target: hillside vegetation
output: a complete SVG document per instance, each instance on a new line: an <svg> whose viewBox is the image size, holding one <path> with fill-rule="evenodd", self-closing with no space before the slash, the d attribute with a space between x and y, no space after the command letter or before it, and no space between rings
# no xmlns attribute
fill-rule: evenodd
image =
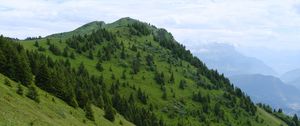
<svg viewBox="0 0 300 126"><path fill-rule="evenodd" d="M41 89L58 98L65 102L72 111L81 110L85 112L85 117L77 118L80 121L86 119L88 123L96 122L103 117L115 124L119 124L120 118L126 124L122 117L118 116L118 114L122 115L127 120L138 126L172 126L176 125L181 126L211 125L226 126L230 125L257 126L268 126L285 125L285 123L277 118L254 105L250 98L243 93L240 89L233 86L226 77L213 70L209 70L199 59L195 57L182 45L176 42L170 33L163 29L160 29L143 22L128 18L124 18L110 24L100 23L102 27L95 27L94 22L85 25L71 32L61 33L38 39L21 41L14 43L9 39L2 37L0 39L0 55L1 73L15 81L19 82L30 89L32 93L29 97L34 100L36 105L43 106L43 95L36 93L34 89ZM104 109L104 116L98 116L102 113ZM16 58L18 62L11 60Z"/></svg>

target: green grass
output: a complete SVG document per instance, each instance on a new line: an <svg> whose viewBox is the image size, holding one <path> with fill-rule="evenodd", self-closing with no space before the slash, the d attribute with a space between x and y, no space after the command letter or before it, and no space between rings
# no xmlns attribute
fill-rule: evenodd
<svg viewBox="0 0 300 126"><path fill-rule="evenodd" d="M128 37L128 30L126 26L128 18L120 20L116 23L105 25L108 30L114 33L119 32L122 34L116 40L124 42L128 56L125 60L119 59L120 49L113 56L111 60L103 62L104 71L100 72L95 69L95 66L97 62L97 57L93 60L87 58L87 53L79 54L76 53L76 60L69 59L73 67L78 67L81 62L83 62L90 74L99 76L103 74L104 81L107 85L111 85L115 80L110 79L112 74L119 78L121 83L128 82L130 86L135 86L136 89L141 88L149 97L148 103L152 103L154 107L154 111L157 116L164 119L168 125L176 125L179 121L184 120L185 125L203 125L203 122L199 122L198 118L183 115L183 117L178 116L171 118L168 116L177 112L180 111L185 113L194 111L200 109L202 105L191 100L192 92L199 91L204 94L210 94L212 99L210 104L211 108L214 104L219 104L220 99L225 91L221 90L209 90L196 86L195 82L189 75L196 72L196 68L184 61L182 66L178 65L171 65L175 78L175 84L166 83L167 96L167 100L162 100L162 92L159 85L153 80L154 76L153 71L146 71L146 63L144 57L148 54L154 55L154 60L158 70L164 72L165 80L168 80L171 74L169 70L170 64L166 62L166 58L171 58L171 52L161 47L158 43L154 41L152 35L139 37L135 36ZM260 120L265 120L259 124L256 120L255 122L255 117L247 115L247 113L242 109L238 107L238 111L242 114L236 120L232 114L232 110L224 108L226 118L233 124L240 125L245 125L249 120L251 124L257 126L278 126L285 123L261 109L258 108L258 116ZM135 44L141 54L141 64L140 72L135 75L130 74L132 58L137 54L129 49L129 44ZM68 122L70 121L82 124L82 120L84 119L84 112L81 110L73 110L79 113L77 117L71 118L73 115L66 114L69 120L64 120ZM100 120L104 120L102 125L114 125L102 117L103 113L101 109L94 107L96 123ZM120 87L120 95L128 97L132 92L135 96L136 91L128 86ZM38 50L34 45L35 40L19 42L28 50ZM52 43L58 46L61 50L67 45L64 41L65 38L62 38L62 43L59 42L59 38L50 37ZM211 114L206 114L207 118L207 122L209 122L213 125L229 125L227 124L221 124L213 120L215 115ZM187 81L187 85L186 89L182 90L178 88L180 80L184 80L183 79ZM54 59L66 59L65 57L53 55L48 49L44 54L50 56ZM47 48L46 39L38 40L40 46ZM126 70L127 79L125 80L120 79L123 70ZM104 45L97 45L93 53L95 58L98 50ZM213 85L208 78L202 76L202 79L208 84ZM117 124L121 118L123 124L129 124L121 117L113 124ZM81 33L86 30L88 34L92 28L84 27L84 30L79 32ZM151 47L146 46L146 41L151 42L153 46ZM74 108L69 107L65 104L63 106L70 109L62 109L71 111ZM177 104L184 100L184 104L182 108ZM173 99L171 89L175 93L175 97ZM65 34L65 36L70 36L71 32ZM51 103L51 108L55 106L56 104ZM127 64L127 67L124 67L120 64ZM59 103L63 104L63 102L57 99L56 101L60 101ZM139 104L142 108L146 105ZM40 108L44 106L42 101ZM92 124L92 122L87 121L88 124ZM108 71L110 67L113 71ZM46 97L43 101L48 101ZM45 107L49 104L45 102ZM78 120L76 121L71 121L71 119ZM221 105L225 106L226 102ZM146 50L142 50L145 46ZM167 112L163 112L163 110L167 110ZM78 31L73 33L78 34ZM33 102L32 104L37 104ZM47 113L48 110L44 112Z"/></svg>
<svg viewBox="0 0 300 126"><path fill-rule="evenodd" d="M122 116L118 115L117 114L116 119L113 123L107 120L103 117L104 113L102 109L92 106L95 118L95 122L90 121L85 118L85 113L82 109L76 108L76 109L69 106L66 103L50 94L39 89L38 90L40 101L40 103L37 103L32 100L28 98L24 95L22 96L16 93L17 87L17 83L10 80L12 87L3 84L4 80L6 77L0 74L0 123L1 126L29 126L27 125L41 126L91 126L95 125L100 126L117 126L121 124L124 126L133 126L133 124L125 120ZM23 87L25 93L27 92L27 88Z"/></svg>
<svg viewBox="0 0 300 126"><path fill-rule="evenodd" d="M257 106L258 110L258 114L262 117L263 117L264 120L267 121L268 126L273 126L278 125L287 126L287 124L281 120L274 116L268 113L262 109L258 107Z"/></svg>

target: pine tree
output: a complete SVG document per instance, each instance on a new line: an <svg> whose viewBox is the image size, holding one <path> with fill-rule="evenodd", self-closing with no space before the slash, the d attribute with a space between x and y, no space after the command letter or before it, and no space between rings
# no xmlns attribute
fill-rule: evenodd
<svg viewBox="0 0 300 126"><path fill-rule="evenodd" d="M122 73L121 79L126 80L126 71L124 69Z"/></svg>
<svg viewBox="0 0 300 126"><path fill-rule="evenodd" d="M120 57L121 59L125 59L126 57L124 46L121 51Z"/></svg>
<svg viewBox="0 0 300 126"><path fill-rule="evenodd" d="M90 51L89 52L88 58L93 60L94 58L93 53L94 52Z"/></svg>
<svg viewBox="0 0 300 126"><path fill-rule="evenodd" d="M100 72L101 72L105 69L101 66L103 65L98 61L96 65L96 69Z"/></svg>
<svg viewBox="0 0 300 126"><path fill-rule="evenodd" d="M186 85L186 81L185 80L181 80L179 86L180 89L185 89Z"/></svg>
<svg viewBox="0 0 300 126"><path fill-rule="evenodd" d="M65 47L63 51L63 54L62 54L64 57L68 57L69 56L68 49L69 51L68 47Z"/></svg>
<svg viewBox="0 0 300 126"><path fill-rule="evenodd" d="M75 55L73 51L70 55L71 60L72 59L75 59Z"/></svg>
<svg viewBox="0 0 300 126"><path fill-rule="evenodd" d="M20 83L18 83L17 92L16 90L17 94L22 95L23 95L23 89Z"/></svg>
<svg viewBox="0 0 300 126"><path fill-rule="evenodd" d="M169 81L172 85L175 81L173 72L172 71L171 76Z"/></svg>
<svg viewBox="0 0 300 126"><path fill-rule="evenodd" d="M109 104L107 105L106 105L105 109L105 113L104 117L112 122L114 122L115 118L115 113L112 106Z"/></svg>
<svg viewBox="0 0 300 126"><path fill-rule="evenodd" d="M91 104L87 104L89 105L86 105L84 110L85 110L86 115L85 115L89 120L94 121L95 121L94 115L91 107Z"/></svg>
<svg viewBox="0 0 300 126"><path fill-rule="evenodd" d="M4 80L4 84L10 87L12 86L10 81L8 80L10 79L5 78Z"/></svg>
<svg viewBox="0 0 300 126"><path fill-rule="evenodd" d="M140 60L138 58L134 58L132 62L132 70L133 74L137 74L139 71L140 64Z"/></svg>
<svg viewBox="0 0 300 126"><path fill-rule="evenodd" d="M38 103L40 102L36 88L32 85L31 84L28 88L28 92L27 92L26 96L31 99Z"/></svg>
<svg viewBox="0 0 300 126"><path fill-rule="evenodd" d="M37 40L36 40L34 45L35 47L39 47L39 44Z"/></svg>

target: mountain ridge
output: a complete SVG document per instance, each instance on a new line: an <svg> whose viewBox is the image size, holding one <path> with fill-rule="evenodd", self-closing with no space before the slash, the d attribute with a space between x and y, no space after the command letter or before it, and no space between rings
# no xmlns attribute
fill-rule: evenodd
<svg viewBox="0 0 300 126"><path fill-rule="evenodd" d="M208 69L202 61L195 57L182 45L176 42L171 34L165 30L155 28L146 23L141 22L137 22L127 25L126 20L122 20L121 27L113 27L101 28L90 34L59 38L53 38L49 37L35 40L27 40L14 44L7 42L1 38L0 40L8 47L12 46L24 51L25 49L29 53L9 53L9 54L22 55L30 62L19 60L25 63L31 68L32 72L27 73L35 76L35 85L40 88L62 99L71 106L83 109L86 113L86 118L92 120L96 118L91 110L91 104L104 109L106 118L114 122L114 111L124 116L124 118L133 123L140 126L149 125L222 125L277 125L286 124L281 121L273 121L265 116L270 116L253 104L250 98L246 95L238 88L234 87L226 77L216 71ZM6 72L3 68L0 71L9 76L18 77L18 74L13 72ZM2 50L7 51L18 51L13 48L1 48L0 55ZM26 76L28 80L24 80L24 86L31 80L30 76ZM4 58L9 58L6 53L4 53ZM6 63L11 60L5 60ZM17 77L15 80L19 81Z"/></svg>

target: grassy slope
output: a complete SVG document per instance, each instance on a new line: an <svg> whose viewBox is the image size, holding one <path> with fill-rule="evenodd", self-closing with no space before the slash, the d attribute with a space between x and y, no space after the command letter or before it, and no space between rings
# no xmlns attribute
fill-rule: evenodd
<svg viewBox="0 0 300 126"><path fill-rule="evenodd" d="M32 124L42 126L79 126L88 125L109 126L113 126L120 125L120 120L123 124L123 126L129 126L134 125L124 119L122 116L118 115L117 120L113 123L107 120L103 116L105 112L101 109L94 106L93 109L95 116L96 121L92 122L85 118L85 113L80 109L75 109L69 106L61 100L39 89L38 90L40 97L40 102L39 104L28 98L25 95L21 96L16 93L17 83L11 81L12 88L3 84L5 76L0 74L0 126L27 126ZM26 87L23 86L25 94L27 91ZM85 119L86 123L83 123Z"/></svg>
<svg viewBox="0 0 300 126"><path fill-rule="evenodd" d="M103 27L108 28L112 32L122 31L120 32L123 34L118 37L118 41L123 41L127 48L127 52L129 56L126 60L121 60L118 58L113 58L112 60L104 62L103 66L105 70L101 73L95 69L95 65L97 62L96 58L93 60L88 59L86 56L88 54L76 54L76 59L71 61L73 67L77 67L83 61L89 72L95 75L104 75L105 83L109 85L114 81L110 78L113 73L119 79L123 70L127 70L127 80L120 80L122 84L122 82L129 82L129 84L141 89L146 92L149 97L149 102L154 104L156 114L165 119L171 125L176 125L178 120L183 119L180 117L168 118L168 114L173 111L177 112L178 111L185 112L194 110L199 109L199 104L187 99L190 99L193 91L200 91L205 94L208 93L213 96L212 105L218 103L217 99L222 95L224 91L220 90L207 90L200 87L197 87L192 79L187 78L191 72L195 72L194 66L187 67L188 63L183 61L183 66L172 66L175 78L175 85L167 84L166 85L168 100L161 100L162 92L159 85L157 85L153 79L153 73L145 70L145 63L144 58L146 54L150 53L154 55L155 63L159 71L163 71L165 74L165 80L169 80L168 79L170 75L169 68L169 64L165 60L170 56L170 52L166 50L159 46L157 42L152 42L153 47L149 48L147 46L147 51L142 51L141 48L145 47L147 41L153 41L153 36L134 37L130 38L124 37L128 32L126 28L126 21L122 20L117 23L109 24ZM228 114L232 111L225 109L225 114L232 123L237 124L241 121L246 123L246 120L251 120L252 125L262 126L269 125L275 126L277 125L284 124L283 122L260 109L258 109L259 117L265 121L261 124L258 124L253 117L249 118L246 116L239 117L240 120L236 120ZM132 58L136 54L128 49L130 43L135 43L138 47L141 53L142 65L140 72L136 75L130 75L129 73L131 69L130 64ZM30 41L23 41L21 42L24 47L29 50L36 50L37 48L33 46L35 39ZM127 96L134 92L133 88L123 87L121 89L121 95ZM201 125L197 119L189 117L185 119L187 125ZM179 81L184 78L188 83L188 87L184 90L178 89ZM59 43L57 38L51 38L51 42L54 43L63 49L66 45L65 42ZM66 59L61 56L54 56L48 49L44 54L48 55L56 59ZM40 45L47 48L46 44L45 39L41 39L43 40L38 40ZM183 108L180 109L179 100L185 101L185 104ZM211 84L211 83L207 78L203 77L206 83ZM101 46L97 46L94 52L94 56L100 47ZM126 64L129 66L124 68L119 64ZM172 98L173 93L171 93L171 89L175 94L175 98ZM113 71L108 71L109 67L111 67ZM119 57L119 52L114 56ZM162 110L167 110L167 113L162 112ZM208 118L215 115L209 114ZM214 122L212 125L216 125ZM209 122L213 121L208 120Z"/></svg>

